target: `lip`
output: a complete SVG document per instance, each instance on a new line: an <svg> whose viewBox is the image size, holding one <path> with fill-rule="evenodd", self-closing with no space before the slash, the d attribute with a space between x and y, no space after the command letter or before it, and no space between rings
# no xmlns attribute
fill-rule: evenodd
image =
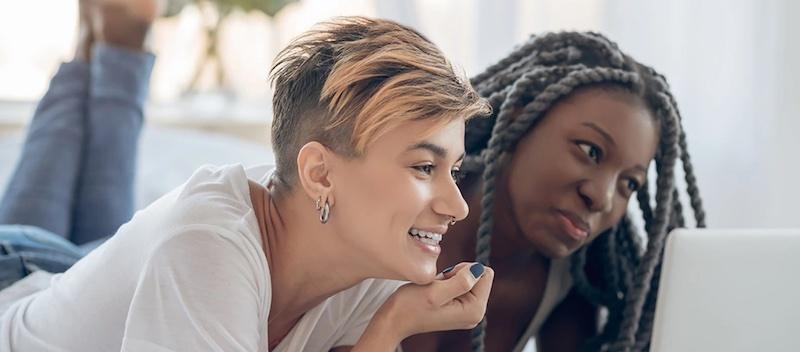
<svg viewBox="0 0 800 352"><path fill-rule="evenodd" d="M427 232L435 233L444 235L447 232L448 228L447 226L442 226L422 227L412 226L411 228L424 231Z"/></svg>
<svg viewBox="0 0 800 352"><path fill-rule="evenodd" d="M566 232L571 237L576 240L583 240L587 238L590 233L591 229L587 222L575 213L568 211L558 209L557 213Z"/></svg>
<svg viewBox="0 0 800 352"><path fill-rule="evenodd" d="M441 248L439 244L435 245L426 244L409 236L407 239L413 242L413 245L422 250L423 253L430 255L434 257L438 257L441 252Z"/></svg>
<svg viewBox="0 0 800 352"><path fill-rule="evenodd" d="M413 245L419 249L425 254L433 256L434 258L438 257L441 252L440 244L433 245L425 243L419 240L415 239L409 234L407 238L409 241L413 242ZM412 228L423 231L441 234L447 230L447 227L412 227Z"/></svg>

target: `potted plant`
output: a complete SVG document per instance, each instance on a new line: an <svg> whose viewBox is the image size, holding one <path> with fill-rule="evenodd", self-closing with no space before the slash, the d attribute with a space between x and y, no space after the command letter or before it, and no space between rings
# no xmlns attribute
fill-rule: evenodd
<svg viewBox="0 0 800 352"><path fill-rule="evenodd" d="M288 4L297 0L167 0L165 8L165 17L177 16L185 6L192 4L198 7L203 17L203 29L207 38L205 52L198 65L186 90L192 92L197 90L201 76L209 64L217 61L214 78L217 86L224 87L226 79L224 66L220 63L218 50L219 32L220 25L229 14L238 9L245 12L258 11L272 17Z"/></svg>

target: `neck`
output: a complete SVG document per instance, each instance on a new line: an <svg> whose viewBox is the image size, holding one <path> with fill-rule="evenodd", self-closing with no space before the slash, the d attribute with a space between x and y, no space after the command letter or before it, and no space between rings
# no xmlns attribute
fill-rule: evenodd
<svg viewBox="0 0 800 352"><path fill-rule="evenodd" d="M260 185L251 183L251 198L261 233L264 251L270 270L272 293L272 300L268 323L278 323L296 321L306 312L319 304L329 297L358 283L367 278L366 273L362 273L363 268L348 259L347 251L339 242L330 224L320 224L313 202L298 192L276 192L273 188L269 190Z"/></svg>

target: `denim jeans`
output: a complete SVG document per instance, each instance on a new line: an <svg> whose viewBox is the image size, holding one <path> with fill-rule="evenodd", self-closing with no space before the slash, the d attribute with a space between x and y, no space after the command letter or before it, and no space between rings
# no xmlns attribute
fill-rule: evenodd
<svg viewBox="0 0 800 352"><path fill-rule="evenodd" d="M133 189L137 144L143 121L143 109L154 59L151 54L114 47L99 42L94 46L90 62L64 62L51 80L48 90L39 103L29 126L21 155L0 203L0 225L0 243L0 285L17 280L34 270L64 271L100 242L115 232L120 225L129 220L133 212Z"/></svg>
<svg viewBox="0 0 800 352"><path fill-rule="evenodd" d="M38 227L22 225L0 225L0 290L23 278L34 271L41 270L56 273L65 271L92 249L94 245L85 247L75 245L61 237Z"/></svg>

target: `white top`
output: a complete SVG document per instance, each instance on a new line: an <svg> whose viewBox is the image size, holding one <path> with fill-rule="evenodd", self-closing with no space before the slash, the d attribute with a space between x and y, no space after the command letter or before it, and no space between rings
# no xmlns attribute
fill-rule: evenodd
<svg viewBox="0 0 800 352"><path fill-rule="evenodd" d="M522 337L513 350L515 352L530 352L535 351L535 339L538 335L540 329L553 310L564 300L574 284L570 272L571 263L569 257L561 259L551 260L543 298L534 316Z"/></svg>
<svg viewBox="0 0 800 352"><path fill-rule="evenodd" d="M13 303L0 317L0 351L267 351L267 322L271 301L270 271L263 251L259 228L251 203L247 176L242 165L201 168L184 184L140 211L109 240L63 274L53 275L46 287ZM327 351L334 347L355 344L376 310L402 282L370 279L333 296L306 313L274 351Z"/></svg>

